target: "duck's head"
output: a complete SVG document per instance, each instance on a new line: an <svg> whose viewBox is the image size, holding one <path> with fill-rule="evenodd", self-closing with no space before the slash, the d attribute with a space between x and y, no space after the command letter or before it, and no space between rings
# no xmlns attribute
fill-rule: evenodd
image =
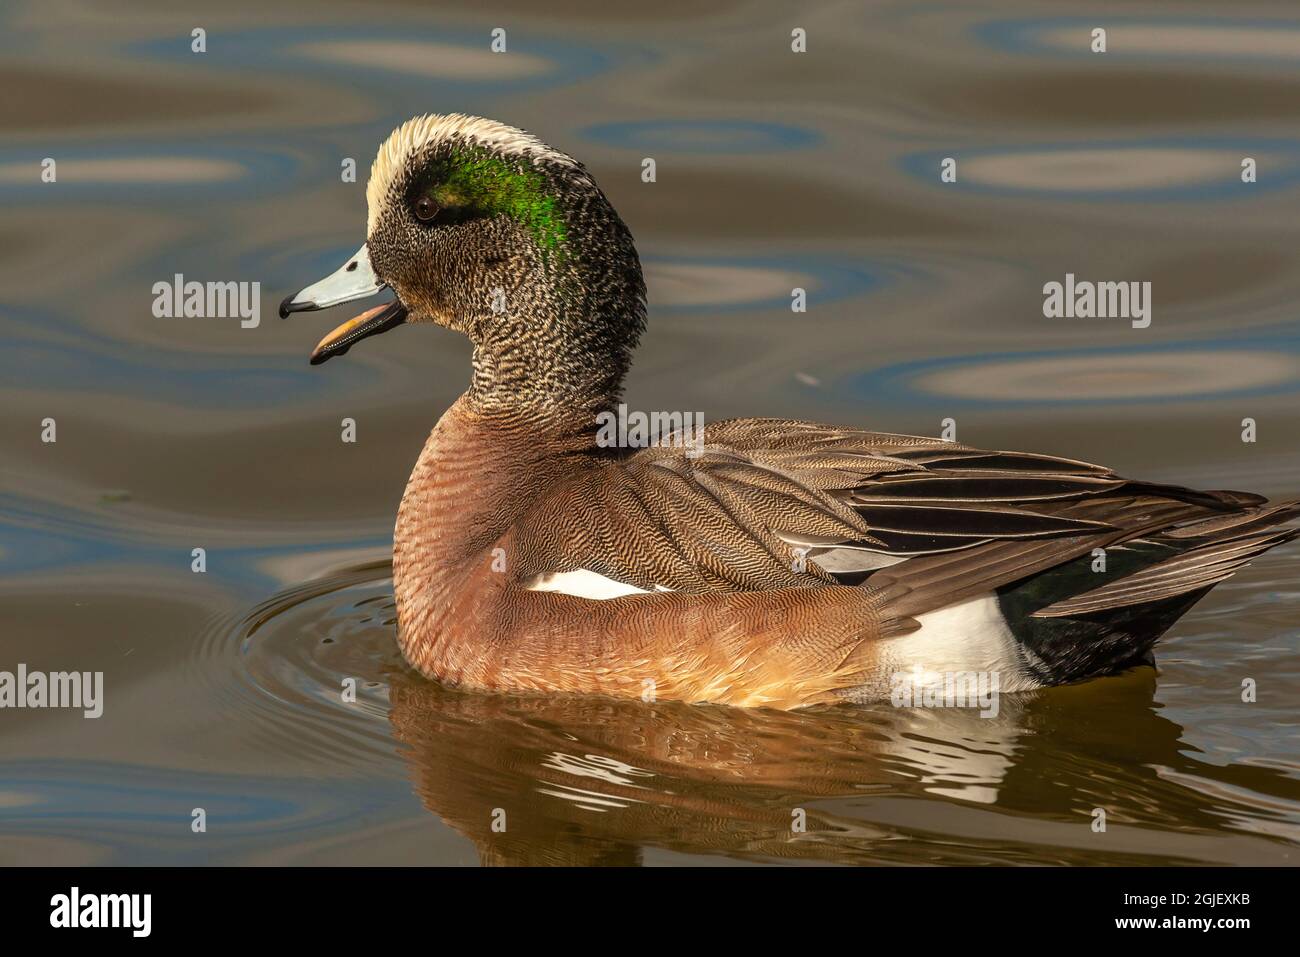
<svg viewBox="0 0 1300 957"><path fill-rule="evenodd" d="M310 357L314 365L346 352L356 341L406 323L434 322L466 334L474 343L473 397L483 404L587 402L616 395L645 321L645 290L631 234L581 163L521 130L481 118L453 114L416 117L395 130L377 152L366 191L368 207L366 242L337 272L283 300L280 317L364 298L390 288L396 298L338 326L319 343Z"/></svg>

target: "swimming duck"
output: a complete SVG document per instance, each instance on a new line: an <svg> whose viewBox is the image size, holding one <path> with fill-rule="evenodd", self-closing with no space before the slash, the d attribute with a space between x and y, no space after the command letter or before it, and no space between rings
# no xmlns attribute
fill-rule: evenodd
<svg viewBox="0 0 1300 957"><path fill-rule="evenodd" d="M406 323L434 322L467 335L474 346L470 387L437 422L414 466L395 521L393 563L399 644L407 662L430 679L474 689L544 693L575 692L781 708L896 697L902 683L919 692L961 672L994 675L1002 692L1084 680L1150 662L1156 640L1203 595L1258 554L1300 533L1282 526L1300 507L1233 491L1202 491L1124 479L1105 467L1043 454L982 450L947 441L780 419L734 419L711 424L696 448L667 437L644 449L616 448L598 440L598 421L614 410L646 319L645 285L632 235L583 164L528 133L487 119L454 114L420 116L397 128L378 151L368 180L366 242L336 273L284 300L281 317L391 291L395 297L336 327L311 352L313 365L342 354L360 340Z"/></svg>

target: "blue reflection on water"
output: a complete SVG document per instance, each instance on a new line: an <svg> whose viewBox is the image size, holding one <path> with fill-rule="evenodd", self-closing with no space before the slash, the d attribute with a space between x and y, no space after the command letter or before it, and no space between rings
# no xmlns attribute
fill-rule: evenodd
<svg viewBox="0 0 1300 957"><path fill-rule="evenodd" d="M578 132L589 140L620 148L684 153L741 154L762 153L811 148L821 144L823 137L816 131L777 123L736 120L652 120L603 123L587 127Z"/></svg>
<svg viewBox="0 0 1300 957"><path fill-rule="evenodd" d="M378 380L381 372L354 362L333 377L322 376L307 364L305 357L290 358L284 354L194 352L180 345L170 351L153 344L146 350L125 340L98 335L70 316L11 307L0 307L6 326L6 346L0 353L0 378L9 387L41 392L58 391L127 396L199 408L246 409L277 407L290 400L307 401L334 393L342 386L354 387ZM223 323L245 335L256 335L258 329L239 330L239 319L174 318L154 320L161 323ZM262 324L274 320L276 304L268 294L262 303ZM141 297L140 314L149 314L152 293Z"/></svg>
<svg viewBox="0 0 1300 957"><path fill-rule="evenodd" d="M965 147L958 144L939 150L929 150L905 155L899 162L902 171L932 188L993 195L1005 195L1078 201L1171 202L1213 200L1253 200L1259 193L1293 186L1300 182L1300 140L1277 138L1182 137L1177 138L1039 143L1008 146ZM1253 183L1242 183L1240 165L1225 165L1220 177L1160 187L1101 189L1040 188L1000 183L984 183L962 174L961 162L984 157L1032 157L1044 154L1059 154L1065 163L1072 153L1092 153L1109 150L1121 157L1125 151L1154 150L1214 151L1239 157L1254 157L1259 164L1258 180ZM950 156L957 160L957 181L950 183L940 182L940 163ZM1273 162L1280 156L1283 165Z"/></svg>
<svg viewBox="0 0 1300 957"><path fill-rule="evenodd" d="M707 275L708 268L751 270L758 274L770 272L797 277L807 291L809 302L821 304L865 294L881 288L906 274L914 275L919 271L904 264L810 255L791 255L780 257L674 257L646 256L641 259L651 273L656 265L687 267ZM653 284L649 294L649 307L652 314L716 313L779 308L788 310L792 302L789 289L773 296L763 295L722 300L708 299L704 301L673 304L657 304Z"/></svg>
<svg viewBox="0 0 1300 957"><path fill-rule="evenodd" d="M63 502L51 502L5 492L0 495L0 572L8 577L48 569L89 568L96 565L117 569L128 565L140 573L141 580L165 580L165 575L190 568L192 544L159 543L156 536L134 532L108 504L97 512ZM284 542L269 546L210 545L207 549L208 573L218 576L223 586L259 595L282 587L283 581L264 570L267 559L335 553L341 546L350 549L386 549L391 543L391 536L364 537L352 533L337 541L327 534L315 536L311 542ZM195 533L177 528L177 538ZM158 570L158 576L147 575L150 568Z"/></svg>
<svg viewBox="0 0 1300 957"><path fill-rule="evenodd" d="M320 178L320 172L300 153L267 148L257 139L258 146L222 145L178 139L133 139L118 141L91 138L86 145L52 143L0 150L0 167L31 167L30 180L0 180L0 199L7 203L36 203L44 208L87 201L138 204L151 201L160 207L173 205L181 195L186 202L246 200L275 196ZM130 181L96 178L93 172L83 180L77 179L75 163L107 160L161 167L174 160L200 160L229 165L234 175L208 179L203 177ZM48 157L56 161L57 182L42 182L42 161Z"/></svg>
<svg viewBox="0 0 1300 957"><path fill-rule="evenodd" d="M192 53L190 34L144 40L126 45L125 55L194 65L196 60L217 67L291 73L296 77L329 78L383 92L389 106L448 90L459 96L474 91L497 94L523 88L531 92L577 82L604 73L615 65L622 69L651 59L652 54L644 49L605 45L600 48L581 45L519 27L508 28L505 58L514 52L546 60L546 70L496 77L440 75L421 76L379 56L365 63L313 55L304 48L313 44L328 43L430 44L431 61L436 52L432 45L454 45L470 53L490 52L490 32L420 27L377 27L372 19L362 23L334 26L303 24L226 32L209 29L206 54ZM425 79L429 86L393 83L394 73ZM437 109L427 102L420 110Z"/></svg>
<svg viewBox="0 0 1300 957"><path fill-rule="evenodd" d="M988 399L972 396L935 393L918 384L918 380L933 374L956 369L978 368L996 363L1035 362L1047 359L1072 360L1089 357L1149 355L1155 356L1210 351L1230 354L1251 351L1300 355L1300 335L1291 333L1272 337L1217 339L1122 347L1073 348L1022 352L1004 352L916 360L883 367L847 377L842 384L852 396L891 406L918 407L1020 408L1050 406L1092 406L1128 404L1139 401L1143 405L1192 402L1209 398L1218 400L1283 395L1300 391L1300 380L1295 379L1245 388L1134 397L1130 395L1061 398L1046 394L1018 399L1006 398Z"/></svg>
<svg viewBox="0 0 1300 957"><path fill-rule="evenodd" d="M205 864L214 850L226 853L265 851L268 845L291 844L303 833L347 832L372 816L392 815L394 807L417 807L404 777L332 778L325 789L317 777L207 773L186 768L171 769L107 761L50 760L13 761L0 764L0 808L0 833L63 837L129 857L144 856L153 864ZM192 812L197 807L205 810L209 833L197 836L191 832Z"/></svg>
<svg viewBox="0 0 1300 957"><path fill-rule="evenodd" d="M1158 19L1107 15L1015 18L993 20L977 24L971 30L972 35L983 44L1004 52L1055 58L1140 57L1144 62L1154 58L1189 59L1202 66L1206 59L1230 60L1245 65L1259 63L1274 68L1278 59L1295 60L1294 56L1257 49L1248 51L1226 50L1215 52L1201 48L1192 51L1164 50L1141 46L1128 50L1122 42L1115 42L1126 26L1162 31L1179 28L1197 28L1205 30L1208 41L1231 30L1286 31L1300 33L1300 21L1275 19L1245 19L1221 17L1163 17ZM1103 55L1091 51L1091 31L1099 27L1107 30L1107 50ZM1073 29L1079 30L1077 46L1068 46L1051 40L1046 34Z"/></svg>

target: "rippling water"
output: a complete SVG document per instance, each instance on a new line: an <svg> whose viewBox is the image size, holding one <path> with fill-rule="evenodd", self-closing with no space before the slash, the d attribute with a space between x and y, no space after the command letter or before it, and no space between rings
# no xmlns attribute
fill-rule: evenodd
<svg viewBox="0 0 1300 957"><path fill-rule="evenodd" d="M1096 459L1143 478L1289 495L1300 492L1300 256L1295 211L1300 200L1300 19L1287 3L1258 4L1229 18L1199 4L1118 3L1082 20L1046 3L837 5L791 13L777 3L701 5L505 4L471 14L414 4L274 7L236 1L196 16L164 5L53 2L0 10L1 103L0 348L0 668L103 670L107 692L102 719L54 711L0 711L0 862L133 863L703 863L711 859L848 863L1293 863L1300 830L1298 548L1275 551L1206 598L1159 646L1157 669L1003 700L999 716L875 707L789 714L603 700L485 696L449 691L413 675L396 652L388 552L395 505L428 427L466 384L468 346L445 330L402 328L317 369L305 361L324 324L273 319L278 298L337 266L362 241L365 170L382 136L415 112L467 110L527 127L585 161L636 234L650 286L651 326L628 388L633 407L702 410L707 418L770 413L934 435L951 416L963 442ZM1153 324L1042 318L1042 285L1065 277L1152 282ZM262 322L154 318L152 285L180 273L190 280L262 282ZM1087 52L1096 19L1108 27L1109 53ZM808 54L789 53L791 27L808 30ZM808 289L808 312L790 313L792 287ZM357 420L358 443L339 442L341 418ZM508 53L488 51L495 26L508 30ZM642 157L656 157L658 182L640 182ZM343 159L355 158L362 183L341 182ZM958 158L957 182L939 181L943 158ZM44 418L58 421L58 443L39 441ZM1258 702L1241 703L1242 679L1258 681ZM194 27L207 29L207 53L190 52ZM43 158L57 160L58 182L40 182ZM207 573L191 572L193 548L207 549ZM1244 417L1257 420L1258 442L1240 441ZM1240 181L1245 156L1257 161L1258 182ZM207 833L191 832L193 809L207 811ZM1109 814L1104 835L1090 829L1095 807Z"/></svg>

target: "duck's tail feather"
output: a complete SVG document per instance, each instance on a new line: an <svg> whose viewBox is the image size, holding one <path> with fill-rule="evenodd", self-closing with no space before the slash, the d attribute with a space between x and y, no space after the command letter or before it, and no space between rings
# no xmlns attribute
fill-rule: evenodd
<svg viewBox="0 0 1300 957"><path fill-rule="evenodd" d="M1129 606L1153 604L1211 586L1229 577L1264 551L1300 536L1300 528L1269 531L1246 531L1221 538L1214 538L1098 588L1056 602L1032 613L1036 617L1076 617Z"/></svg>
<svg viewBox="0 0 1300 957"><path fill-rule="evenodd" d="M1265 551L1300 536L1300 528L1280 527L1300 514L1299 502L1242 506L1240 511L1182 522L1106 546L1103 564L1093 552L999 590L999 600L1012 630L1043 679L1051 684L1110 672L1150 659L1151 649L1162 634L1210 590ZM1104 583L1093 586L1100 576Z"/></svg>
<svg viewBox="0 0 1300 957"><path fill-rule="evenodd" d="M1300 536L1300 528L1278 528L1300 514L1300 501L1240 506L1238 511L1179 523L1130 540L1119 547L1150 556L1138 566L1121 562L1115 570L1121 574L1099 586L1061 597L1030 613L1036 618L1084 616L1122 607L1157 603L1190 592L1203 590L1231 576L1260 553ZM1217 495L1243 497L1243 493L1209 493Z"/></svg>

